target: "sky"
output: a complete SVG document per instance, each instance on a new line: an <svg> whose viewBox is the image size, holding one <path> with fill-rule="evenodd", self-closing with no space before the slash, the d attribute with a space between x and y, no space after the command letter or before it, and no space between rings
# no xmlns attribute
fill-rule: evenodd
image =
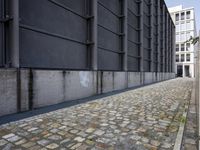
<svg viewBox="0 0 200 150"><path fill-rule="evenodd" d="M194 7L195 11L196 23L197 33L200 29L200 0L165 0L166 3L168 7L171 7L179 5L183 5L183 8L192 7Z"/></svg>

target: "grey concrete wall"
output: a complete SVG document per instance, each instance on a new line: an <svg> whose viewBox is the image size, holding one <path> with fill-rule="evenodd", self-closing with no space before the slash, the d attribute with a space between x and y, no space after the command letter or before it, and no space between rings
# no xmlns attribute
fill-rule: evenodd
<svg viewBox="0 0 200 150"><path fill-rule="evenodd" d="M114 90L120 90L128 88L128 73L126 72L114 72Z"/></svg>
<svg viewBox="0 0 200 150"><path fill-rule="evenodd" d="M151 72L145 72L144 77L144 84L148 84L153 83L153 73Z"/></svg>
<svg viewBox="0 0 200 150"><path fill-rule="evenodd" d="M0 72L0 116L6 115L9 114L16 113L17 111L17 71L13 69L8 69L10 70L5 69L1 69Z"/></svg>
<svg viewBox="0 0 200 150"><path fill-rule="evenodd" d="M63 79L63 72L61 71L40 71L36 70L34 71L33 72L33 100L32 100L34 109L35 108L49 105L56 104L64 101L64 92L63 83L65 82Z"/></svg>
<svg viewBox="0 0 200 150"><path fill-rule="evenodd" d="M96 80L96 72L82 71L34 71L33 74L33 103L33 107L36 108L40 107L59 103L67 101L72 100L88 97L96 94L97 87Z"/></svg>
<svg viewBox="0 0 200 150"><path fill-rule="evenodd" d="M21 69L20 74L20 82L18 82L20 86L20 94L19 94L21 102L20 106L22 111L26 111L32 109L55 104L67 101L79 99L89 97L97 94L106 93L114 91L147 84L172 78L176 75L172 73L132 72L118 72L84 71L63 71L39 70ZM0 100L0 116L17 112L17 71L13 69L7 70L0 70L0 93L1 91Z"/></svg>
<svg viewBox="0 0 200 150"><path fill-rule="evenodd" d="M104 72L103 71L102 75L101 79L102 77L101 83L102 81L102 93L105 93L113 91L114 87L114 72Z"/></svg>
<svg viewBox="0 0 200 150"><path fill-rule="evenodd" d="M139 72L128 72L128 86L129 88L132 87L140 86L141 84L141 73Z"/></svg>
<svg viewBox="0 0 200 150"><path fill-rule="evenodd" d="M20 71L21 85L20 83L21 91L20 89L21 93L20 91L21 106L21 111L28 111L29 109L29 95L30 97L29 93L30 94L29 92L30 88L29 90L30 79L29 81L30 77L30 71L28 70L22 70Z"/></svg>
<svg viewBox="0 0 200 150"><path fill-rule="evenodd" d="M82 71L78 72L79 71L68 71L70 72L66 72L65 78L64 93L65 97L64 98L65 101L70 100L78 99L95 95L97 92L97 72L86 71Z"/></svg>

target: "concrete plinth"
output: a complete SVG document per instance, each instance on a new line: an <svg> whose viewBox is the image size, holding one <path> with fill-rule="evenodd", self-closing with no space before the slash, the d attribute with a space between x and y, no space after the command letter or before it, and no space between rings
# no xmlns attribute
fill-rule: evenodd
<svg viewBox="0 0 200 150"><path fill-rule="evenodd" d="M19 73L17 73L17 69L0 69L0 93L1 91L0 100L0 116L15 113L18 111L26 111L37 108L51 105L73 100L75 100L92 96L99 94L120 90L128 88L135 87L160 81L168 79L174 78L174 73L166 73L144 72L124 72L102 71L73 71L51 70L21 69Z"/></svg>
<svg viewBox="0 0 200 150"><path fill-rule="evenodd" d="M17 111L17 71L14 69L1 69L0 72L0 116L6 115L9 114L16 113Z"/></svg>

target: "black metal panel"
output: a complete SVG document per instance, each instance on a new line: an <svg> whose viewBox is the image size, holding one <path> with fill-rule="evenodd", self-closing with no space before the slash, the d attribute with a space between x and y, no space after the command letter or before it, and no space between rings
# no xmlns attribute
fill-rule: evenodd
<svg viewBox="0 0 200 150"><path fill-rule="evenodd" d="M128 70L131 71L140 71L140 36L140 19L139 12L140 14L139 7L140 4L134 0L128 0Z"/></svg>
<svg viewBox="0 0 200 150"><path fill-rule="evenodd" d="M122 70L122 56L123 58L122 49L122 39L123 33L121 33L122 31L122 19L120 16L122 13L122 5L120 0L108 0L110 1L104 0L99 0L98 3L98 66L99 70Z"/></svg>
<svg viewBox="0 0 200 150"><path fill-rule="evenodd" d="M121 55L117 53L115 53L111 51L106 50L101 48L98 48L98 62L99 70L120 70L121 68L122 61L121 59Z"/></svg>
<svg viewBox="0 0 200 150"><path fill-rule="evenodd" d="M88 69L88 55L86 42L87 40L87 25L86 10L86 6L85 1L81 0L68 0L70 1L62 0L19 0L20 12L20 63L21 67L51 68L74 69Z"/></svg>
<svg viewBox="0 0 200 150"><path fill-rule="evenodd" d="M150 13L151 14L150 10L151 5L150 4L150 0L144 0L143 9L144 13L143 11L143 21L144 25L143 30L143 45L144 51L143 49L144 64L143 68L145 72L150 72L151 66L151 17Z"/></svg>
<svg viewBox="0 0 200 150"><path fill-rule="evenodd" d="M137 60L140 58L135 58L131 56L128 56L128 65L129 71L139 71L140 69L140 61Z"/></svg>
<svg viewBox="0 0 200 150"><path fill-rule="evenodd" d="M160 1L160 16L159 14L160 20L160 71L163 72L164 72L164 65L163 61L164 57L163 48L163 32L164 34L163 27L163 3L164 2Z"/></svg>
<svg viewBox="0 0 200 150"><path fill-rule="evenodd" d="M159 62L158 55L158 33L159 35L158 30L158 0L157 0L153 2L153 17L152 15L153 21L153 40L152 38L153 42L153 61L152 59L153 63L153 72L158 72L158 66Z"/></svg>
<svg viewBox="0 0 200 150"><path fill-rule="evenodd" d="M21 60L20 62L22 67L26 67L45 68L52 68L65 69L63 68L72 69L83 69L87 68L87 49L85 45L60 38L59 38L52 36L48 36L45 34L40 33L33 31L21 28L20 31L20 54Z"/></svg>
<svg viewBox="0 0 200 150"><path fill-rule="evenodd" d="M0 67L4 66L3 65L3 58L4 60L3 56L4 57L3 53L4 49L4 45L3 47L4 43L4 39L3 35L4 37L3 32L3 25L0 21ZM3 17L3 9L4 11L3 6L3 0L0 0L0 19L4 18Z"/></svg>

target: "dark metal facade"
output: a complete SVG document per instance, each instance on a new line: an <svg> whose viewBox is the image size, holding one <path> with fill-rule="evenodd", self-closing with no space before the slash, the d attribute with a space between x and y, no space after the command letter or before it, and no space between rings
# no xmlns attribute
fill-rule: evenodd
<svg viewBox="0 0 200 150"><path fill-rule="evenodd" d="M86 0L23 0L19 0L20 22L20 61L21 67L51 68L83 69L89 69L89 53L88 42L89 44L88 35L89 31L87 13L88 5Z"/></svg>
<svg viewBox="0 0 200 150"><path fill-rule="evenodd" d="M135 0L128 0L128 70L133 71L140 71L140 36L140 2L139 2Z"/></svg>
<svg viewBox="0 0 200 150"><path fill-rule="evenodd" d="M4 48L5 50L4 45L4 40L5 42L4 37L4 30L3 32L4 28L3 30L4 26L3 21L4 16L3 11L4 13L4 6L3 8L4 3L3 5L3 0L0 0L0 21L1 19L0 24L0 66L3 66L4 62Z"/></svg>
<svg viewBox="0 0 200 150"><path fill-rule="evenodd" d="M169 72L173 72L174 38L174 25L167 10L166 6L163 0L19 0L19 27L19 58L15 57L19 59L19 67L24 68L58 69L81 70L99 70L122 71ZM3 31L5 25L1 21L0 26L0 66L3 66L5 59L5 51L9 51L5 47L5 37ZM3 18L2 13L4 9L3 0L0 0L0 17ZM8 7L8 13L10 9L17 7ZM11 66L17 66L13 64ZM13 39L13 41L18 41Z"/></svg>
<svg viewBox="0 0 200 150"><path fill-rule="evenodd" d="M123 21L123 4L121 0L98 0L98 30L98 68L101 70L122 70L123 62L123 51L122 42L124 34L123 31L122 27Z"/></svg>

